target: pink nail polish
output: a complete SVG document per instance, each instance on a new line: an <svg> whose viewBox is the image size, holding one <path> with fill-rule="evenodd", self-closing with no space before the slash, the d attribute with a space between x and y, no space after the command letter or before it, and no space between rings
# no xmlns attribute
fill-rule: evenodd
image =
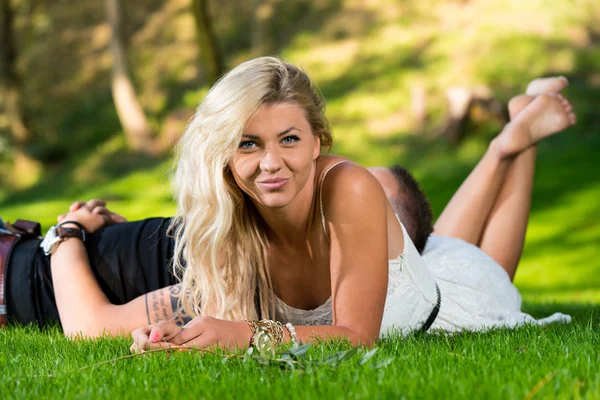
<svg viewBox="0 0 600 400"><path fill-rule="evenodd" d="M157 332L152 332L149 338L150 341L153 342L158 342L160 339L160 334Z"/></svg>

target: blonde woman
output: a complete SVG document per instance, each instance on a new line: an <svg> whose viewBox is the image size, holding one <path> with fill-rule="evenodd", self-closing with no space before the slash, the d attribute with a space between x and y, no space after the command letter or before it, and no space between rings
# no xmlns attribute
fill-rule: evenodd
<svg viewBox="0 0 600 400"><path fill-rule="evenodd" d="M490 145L487 152L436 223L434 234L446 236L433 240L432 256L421 258L392 209L379 182L366 169L343 158L320 155L332 142L322 100L304 72L292 65L268 56L243 63L221 79L203 100L177 148L177 168L174 179L178 208L176 220L176 270L181 271L185 309L196 318L182 328L168 321L134 331L132 349L138 351L166 345L244 347L257 340L257 333L264 332L275 342L344 336L354 343L371 344L381 335L395 329L404 332L433 329L483 329L495 326L513 326L535 320L520 311L520 296L511 282L520 254L528 215L536 142L573 124L576 119L568 102L555 92L567 85L563 78L537 82L546 94L520 98L511 104L515 118ZM557 314L543 322L569 319ZM286 328L271 320L289 324Z"/></svg>

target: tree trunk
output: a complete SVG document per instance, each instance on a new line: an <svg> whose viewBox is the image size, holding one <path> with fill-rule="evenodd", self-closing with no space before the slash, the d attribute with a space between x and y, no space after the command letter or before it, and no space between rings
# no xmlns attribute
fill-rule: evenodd
<svg viewBox="0 0 600 400"><path fill-rule="evenodd" d="M462 87L451 87L446 92L446 97L448 102L449 114L444 131L444 135L450 143L456 144L456 143L460 142L464 134L464 129L467 122L473 96L469 89Z"/></svg>
<svg viewBox="0 0 600 400"><path fill-rule="evenodd" d="M438 134L446 137L449 142L455 144L459 143L464 138L466 124L470 121L477 123L488 122L494 120L503 125L509 121L507 106L498 100L494 98L491 90L484 86L480 86L474 89L470 89L466 87L452 87L446 90L446 95L449 111L448 117L444 125L439 129Z"/></svg>
<svg viewBox="0 0 600 400"><path fill-rule="evenodd" d="M411 88L411 112L414 123L415 130L419 132L423 131L425 127L428 118L427 111L427 94L426 89L423 85L419 84L415 85Z"/></svg>
<svg viewBox="0 0 600 400"><path fill-rule="evenodd" d="M112 70L112 92L115 105L120 122L124 130L129 146L134 150L154 155L156 151L153 138L152 131L142 108L138 100L128 71L124 32L122 24L122 5L120 0L104 0L109 24L112 30L110 45L110 51L113 59Z"/></svg>
<svg viewBox="0 0 600 400"><path fill-rule="evenodd" d="M223 74L223 65L221 56L218 47L212 24L212 20L208 8L208 0L192 0L192 11L195 19L197 32L196 36L199 49L200 61L202 69L202 74L206 83L210 85L214 84L219 77Z"/></svg>
<svg viewBox="0 0 600 400"><path fill-rule="evenodd" d="M269 0L253 0L252 7L251 43L251 50L253 55L260 56L271 53L273 42L267 32L268 24L275 12L273 1Z"/></svg>
<svg viewBox="0 0 600 400"><path fill-rule="evenodd" d="M263 0L253 0L252 8L252 12L253 18L252 17L251 36L251 51L254 56L260 56L263 52L263 28L261 16L260 11Z"/></svg>
<svg viewBox="0 0 600 400"><path fill-rule="evenodd" d="M16 178L14 184L18 186L27 186L37 178L41 169L40 163L27 154L25 147L31 139L31 134L26 122L25 112L22 101L21 88L21 81L15 67L17 56L14 34L14 14L9 0L0 0L0 83L4 97L4 109L11 135L13 158L14 177L24 177Z"/></svg>
<svg viewBox="0 0 600 400"><path fill-rule="evenodd" d="M17 53L14 40L13 23L14 15L11 7L10 0L0 0L0 77L4 94L4 103L5 111L15 144L20 147L30 140L30 132L26 125L20 87L20 80L15 68Z"/></svg>

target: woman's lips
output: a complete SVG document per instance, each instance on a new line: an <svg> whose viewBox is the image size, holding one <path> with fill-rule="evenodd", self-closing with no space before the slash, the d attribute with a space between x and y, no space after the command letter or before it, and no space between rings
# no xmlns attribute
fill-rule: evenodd
<svg viewBox="0 0 600 400"><path fill-rule="evenodd" d="M267 180L258 182L258 186L259 185L265 189L270 190L277 190L281 189L288 183L288 179L269 179L271 180Z"/></svg>

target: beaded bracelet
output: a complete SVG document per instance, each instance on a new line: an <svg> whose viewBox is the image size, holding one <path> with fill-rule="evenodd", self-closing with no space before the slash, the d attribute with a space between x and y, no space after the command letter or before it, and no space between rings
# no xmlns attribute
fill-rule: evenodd
<svg viewBox="0 0 600 400"><path fill-rule="evenodd" d="M299 343L295 329L296 328L292 325L293 324L289 322L285 324L285 328L288 330L292 344L297 344Z"/></svg>

